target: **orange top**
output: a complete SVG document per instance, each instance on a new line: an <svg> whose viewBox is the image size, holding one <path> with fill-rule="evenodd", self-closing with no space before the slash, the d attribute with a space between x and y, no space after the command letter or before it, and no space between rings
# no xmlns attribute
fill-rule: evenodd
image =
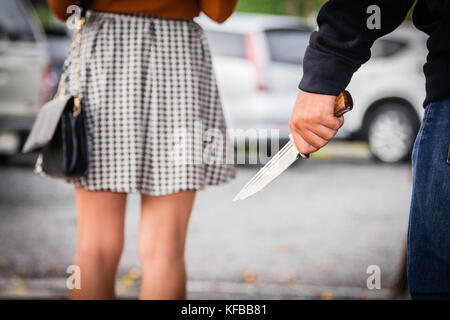
<svg viewBox="0 0 450 320"><path fill-rule="evenodd" d="M157 17L173 19L191 19L197 16L202 11L213 20L220 23L225 21L234 11L238 0L90 0L89 9L96 11L100 11L116 13L142 13ZM69 6L78 3L74 0L48 0L51 9L58 18L65 21L69 16L66 11Z"/></svg>

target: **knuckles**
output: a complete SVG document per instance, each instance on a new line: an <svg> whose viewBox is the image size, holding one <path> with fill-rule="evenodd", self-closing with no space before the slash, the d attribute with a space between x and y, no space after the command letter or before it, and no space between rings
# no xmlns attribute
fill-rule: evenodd
<svg viewBox="0 0 450 320"><path fill-rule="evenodd" d="M331 133L326 133L324 138L328 141L332 140L336 134L336 132L329 132Z"/></svg>
<svg viewBox="0 0 450 320"><path fill-rule="evenodd" d="M300 126L298 125L296 120L291 119L289 122L289 129L290 127L291 131L295 131L300 129Z"/></svg>
<svg viewBox="0 0 450 320"><path fill-rule="evenodd" d="M303 115L299 115L292 118L291 118L290 122L290 126L296 128L300 130L304 128L306 124L307 124L311 123L313 119L309 116Z"/></svg>

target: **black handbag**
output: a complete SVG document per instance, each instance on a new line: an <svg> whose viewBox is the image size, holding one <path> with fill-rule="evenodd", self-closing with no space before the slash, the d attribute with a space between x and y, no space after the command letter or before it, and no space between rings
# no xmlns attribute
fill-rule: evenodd
<svg viewBox="0 0 450 320"><path fill-rule="evenodd" d="M31 131L22 149L22 153L40 151L36 166L38 171L42 170L44 174L56 177L65 178L77 178L86 175L88 171L88 146L85 122L85 113L83 109L79 93L80 89L80 75L81 61L78 61L77 78L77 93L74 95L61 95L63 79L60 79L58 91L53 99L45 104L39 112L34 123ZM77 41L78 49L78 60L80 60L81 46L81 29L84 24L86 11L82 5L82 12L79 24L78 31L75 33L73 41Z"/></svg>

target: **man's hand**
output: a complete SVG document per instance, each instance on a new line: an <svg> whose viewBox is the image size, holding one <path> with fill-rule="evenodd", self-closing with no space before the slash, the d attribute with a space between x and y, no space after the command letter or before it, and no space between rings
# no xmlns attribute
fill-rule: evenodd
<svg viewBox="0 0 450 320"><path fill-rule="evenodd" d="M339 128L343 125L344 121L343 116L337 118L334 114L334 109L336 96L318 94L300 91L297 97L293 111L290 120L289 124L294 141L299 152L304 154L308 154L316 151L324 146L336 135Z"/></svg>

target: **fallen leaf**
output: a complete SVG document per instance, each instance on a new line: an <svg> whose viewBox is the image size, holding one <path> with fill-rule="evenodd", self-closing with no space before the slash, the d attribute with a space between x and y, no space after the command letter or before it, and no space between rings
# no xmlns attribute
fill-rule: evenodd
<svg viewBox="0 0 450 320"><path fill-rule="evenodd" d="M287 245L281 245L277 247L277 251L281 253L289 253L291 251L291 247Z"/></svg>
<svg viewBox="0 0 450 320"><path fill-rule="evenodd" d="M11 284L6 285L4 288L6 292L14 294L22 294L27 292L28 291L28 287L19 276L13 276L11 280Z"/></svg>
<svg viewBox="0 0 450 320"><path fill-rule="evenodd" d="M124 286L126 288L132 286L136 280L139 280L141 276L140 270L135 268L131 268L128 272L127 274L123 275L120 281L120 285Z"/></svg>
<svg viewBox="0 0 450 320"><path fill-rule="evenodd" d="M258 274L254 273L256 272L248 271L243 271L241 275L242 280L246 283L252 284L257 282L258 280Z"/></svg>
<svg viewBox="0 0 450 320"><path fill-rule="evenodd" d="M334 294L330 291L323 291L325 292L321 292L320 297L321 299L326 300L332 300L334 298Z"/></svg>

